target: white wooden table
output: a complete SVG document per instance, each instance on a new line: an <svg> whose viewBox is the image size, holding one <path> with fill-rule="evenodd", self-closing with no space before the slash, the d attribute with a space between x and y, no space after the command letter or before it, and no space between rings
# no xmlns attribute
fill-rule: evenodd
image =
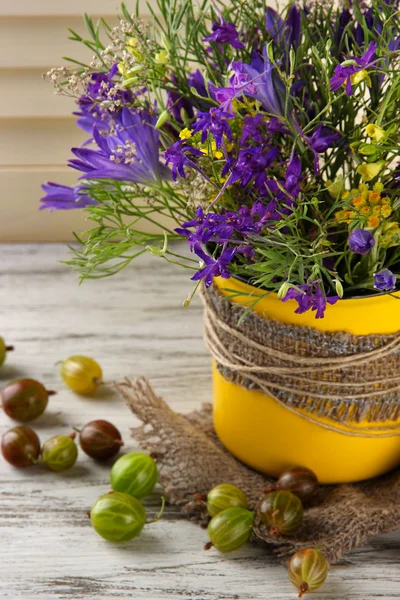
<svg viewBox="0 0 400 600"><path fill-rule="evenodd" d="M137 422L116 394L105 391L93 399L81 399L64 387L55 361L77 353L92 356L99 361L108 380L124 376L146 375L177 411L188 411L211 399L210 366L201 338L201 308L198 300L187 310L181 305L191 288L187 274L150 255L143 257L116 278L86 282L79 288L76 275L58 261L67 255L63 245L0 246L0 334L17 347L0 371L1 385L14 377L27 376L42 380L49 389L58 390L44 415L32 424L43 441L58 433L67 433L95 418L109 419L121 430L128 450L136 448L129 436L129 428ZM124 545L110 545L95 534L85 513L98 496L108 491L109 466L97 465L81 452L76 466L64 474L56 474L37 467L18 471L0 459L0 598L14 600L109 600L113 599L184 600L264 600L296 598L295 591L288 581L284 567L264 549L247 546L230 556L220 556L214 551L204 552L205 532L182 518L173 507L168 508L161 522L147 528L140 537ZM349 555L331 570L328 583L312 597L336 600L400 598L400 533L375 539L370 545ZM0 434L14 425L4 414L0 414ZM157 498L148 501L149 513L156 510Z"/></svg>

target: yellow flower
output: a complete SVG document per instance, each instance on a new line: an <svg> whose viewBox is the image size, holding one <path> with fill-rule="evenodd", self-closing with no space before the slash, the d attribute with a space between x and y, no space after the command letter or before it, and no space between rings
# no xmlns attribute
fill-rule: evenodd
<svg viewBox="0 0 400 600"><path fill-rule="evenodd" d="M368 71L364 70L361 70L350 77L352 85L356 85L365 80L368 86L371 88L372 84Z"/></svg>
<svg viewBox="0 0 400 600"><path fill-rule="evenodd" d="M386 223L383 227L382 233L380 237L379 243L382 248L387 248L399 245L400 241L400 228L398 222L392 223Z"/></svg>
<svg viewBox="0 0 400 600"><path fill-rule="evenodd" d="M373 187L373 190L381 193L383 191L384 187L384 185L380 182L376 182Z"/></svg>
<svg viewBox="0 0 400 600"><path fill-rule="evenodd" d="M161 64L168 64L169 60L169 54L167 50L164 49L155 55L155 62Z"/></svg>
<svg viewBox="0 0 400 600"><path fill-rule="evenodd" d="M185 128L180 132L179 137L181 140L188 139L192 136L192 132L190 129L186 128Z"/></svg>
<svg viewBox="0 0 400 600"><path fill-rule="evenodd" d="M210 154L216 158L219 159L223 158L223 153L217 149L215 140L211 141L211 146L210 151L208 147L204 148L201 148L200 151L204 154L210 155Z"/></svg>
<svg viewBox="0 0 400 600"><path fill-rule="evenodd" d="M342 176L338 176L333 183L330 179L327 182L327 189L330 195L334 198L338 198L343 187L343 178Z"/></svg>
<svg viewBox="0 0 400 600"><path fill-rule="evenodd" d="M379 218L375 216L371 216L367 221L368 227L375 228L379 226L380 222Z"/></svg>
<svg viewBox="0 0 400 600"><path fill-rule="evenodd" d="M372 204L376 204L380 202L381 198L380 193L375 191L371 192L369 192L368 197L369 202Z"/></svg>
<svg viewBox="0 0 400 600"><path fill-rule="evenodd" d="M338 222L343 222L350 223L352 218L356 215L354 211L346 210L342 210L335 213L335 217Z"/></svg>
<svg viewBox="0 0 400 600"><path fill-rule="evenodd" d="M364 181L370 181L376 177L382 169L384 165L383 161L376 163L369 163L363 164L358 166L357 171L361 176Z"/></svg>
<svg viewBox="0 0 400 600"><path fill-rule="evenodd" d="M365 200L363 195L358 195L351 201L352 205L358 208L360 208L364 206L366 201Z"/></svg>
<svg viewBox="0 0 400 600"><path fill-rule="evenodd" d="M380 126L373 124L369 124L366 128L366 132L368 136L374 139L378 142L385 138L386 134L386 132Z"/></svg>

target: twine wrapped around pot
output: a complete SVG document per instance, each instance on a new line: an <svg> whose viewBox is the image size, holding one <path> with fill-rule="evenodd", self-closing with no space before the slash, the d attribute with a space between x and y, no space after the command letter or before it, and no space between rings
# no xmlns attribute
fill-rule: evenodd
<svg viewBox="0 0 400 600"><path fill-rule="evenodd" d="M160 481L170 502L178 506L187 517L202 523L208 522L204 506L193 498L195 493L205 494L213 487L222 482L238 485L247 495L250 509L256 509L264 487L270 480L239 462L221 445L213 429L211 405L206 405L200 410L187 415L176 414L154 391L147 380L141 379L132 382L128 379L115 385L129 407L144 424L140 427L132 430L132 435L144 450L155 454L160 473ZM253 541L264 542L278 552L283 561L287 561L294 552L301 548L318 546L330 562L334 563L346 552L353 548L362 546L370 536L391 531L400 527L400 469L391 474L359 484L330 486L322 488L312 505L306 508L304 524L295 536L288 538L270 536L266 526L259 525L252 536Z"/></svg>
<svg viewBox="0 0 400 600"><path fill-rule="evenodd" d="M339 423L360 422L364 420L376 424L373 432L379 432L379 423L386 421L397 421L400 417L400 332L394 335L373 335L357 336L347 333L324 333L309 327L300 327L261 317L221 295L214 286L201 291L205 307L205 341L223 377L247 389L260 390L292 410L305 409L308 420L313 420L313 416L327 417ZM400 426L397 432L392 431L387 435L400 434ZM387 432L387 423L382 429Z"/></svg>

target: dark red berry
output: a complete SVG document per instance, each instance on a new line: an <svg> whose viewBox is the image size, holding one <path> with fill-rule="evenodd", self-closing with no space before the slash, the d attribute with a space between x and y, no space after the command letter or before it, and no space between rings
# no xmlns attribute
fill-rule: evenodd
<svg viewBox="0 0 400 600"><path fill-rule="evenodd" d="M39 458L41 449L40 445L40 441L36 433L30 428L26 426L18 426L4 433L1 442L1 450L4 458L12 465L19 468L35 465Z"/></svg>
<svg viewBox="0 0 400 600"><path fill-rule="evenodd" d="M35 380L31 379L18 379L9 383L3 390L1 394L2 405L5 412L9 417L15 420L23 422L27 422L37 418L43 413L47 406L49 395L55 394L55 392L47 391L42 384Z"/></svg>
<svg viewBox="0 0 400 600"><path fill-rule="evenodd" d="M80 432L79 442L82 449L85 453L96 460L103 461L115 456L123 445L120 432L116 427L107 421L103 420L95 420L87 424Z"/></svg>

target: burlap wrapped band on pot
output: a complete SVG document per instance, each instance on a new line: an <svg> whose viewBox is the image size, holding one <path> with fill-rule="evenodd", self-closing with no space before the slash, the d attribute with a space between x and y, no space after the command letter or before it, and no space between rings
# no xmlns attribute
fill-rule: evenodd
<svg viewBox="0 0 400 600"><path fill-rule="evenodd" d="M206 405L200 410L187 415L177 414L156 394L144 378L131 383L128 379L115 385L130 408L144 424L140 427L132 430L132 435L144 450L155 454L160 473L160 481L170 502L178 506L182 512L192 519L204 523L207 519L204 506L194 500L194 493L206 493L215 485L224 482L237 485L248 495L250 509L256 509L264 487L270 480L239 462L222 446L214 432L211 405ZM299 548L318 546L330 562L335 562L347 551L364 545L368 537L381 533L389 532L400 527L400 469L391 474L359 484L330 486L322 488L313 505L306 508L304 523L296 535L290 538L270 537L266 528L262 526L257 527L252 537L253 541L263 542L274 548L285 562Z"/></svg>
<svg viewBox="0 0 400 600"><path fill-rule="evenodd" d="M372 335L358 336L347 333L324 333L309 327L300 327L261 317L221 295L214 286L201 292L205 307L205 341L223 377L247 389L260 390L292 410L305 409L311 421L315 417L328 417L339 424L366 421L378 424L374 431L379 430L379 423L398 420L400 416L400 332L394 335ZM387 424L381 429L388 430Z"/></svg>

